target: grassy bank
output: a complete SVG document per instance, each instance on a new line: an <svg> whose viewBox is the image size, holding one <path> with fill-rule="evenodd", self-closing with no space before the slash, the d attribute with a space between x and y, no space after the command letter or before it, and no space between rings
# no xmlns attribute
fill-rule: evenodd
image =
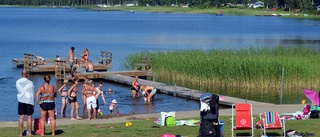
<svg viewBox="0 0 320 137"><path fill-rule="evenodd" d="M196 137L199 130L199 126L187 126L165 127L161 127L153 123L153 119L150 120L131 121L133 126L126 127L125 123L107 124L87 124L60 126L57 122L57 129L63 130L65 132L57 136L78 137L137 137L159 137L165 133L177 134L181 135L185 137ZM306 133L306 132L311 133L315 136L320 136L320 130L318 130L320 119L314 119L312 120L296 120L286 121L286 129L293 129L299 132ZM231 136L231 124L228 116L221 116L218 118L224 121L223 128L224 136L227 137ZM0 136L5 137L11 137L17 135L19 130L16 126L16 128L0 128L1 135ZM270 130L272 131L267 131L267 133L282 135L281 130ZM256 137L262 135L259 135L260 131L259 129L255 129L254 132ZM47 136L51 136L50 131L51 131L50 126L47 126ZM236 133L248 133L248 130L244 131L236 131ZM256 122L259 118L256 116ZM198 117L193 119L199 119Z"/></svg>
<svg viewBox="0 0 320 137"><path fill-rule="evenodd" d="M297 101L297 99L301 100L304 96L301 91L306 88L319 90L320 65L320 55L316 48L311 48L300 46L290 46L288 47L280 46L269 48L262 48L256 47L241 49L212 49L207 51L199 50L185 50L179 51L157 52L153 53L149 52L142 52L129 55L126 59L125 67L132 70L134 64L138 62L138 56L144 55L153 57L153 73L157 81L175 84L182 86L209 92L238 97L267 102L279 103L279 95L282 83L282 68L284 68L284 99L287 100L286 103L294 103L293 100Z"/></svg>
<svg viewBox="0 0 320 137"><path fill-rule="evenodd" d="M308 13L302 13L304 12L298 13L290 12L282 10L278 10L274 11L270 9L256 9L243 7L235 8L223 7L203 8L184 8L180 7L162 6L157 6L129 7L124 6L116 7L107 7L103 8L94 6L83 6L83 7L92 9L97 10L104 10L108 11L117 10L123 10L128 11L132 10L137 11L156 12L173 13L178 13L199 14L216 14L219 12L223 13L225 15L245 15L250 16L261 15L265 15L278 14L276 15L285 14L290 14L282 17L293 18L301 18L320 19L320 15L315 15ZM304 14L308 14L308 16L304 16Z"/></svg>

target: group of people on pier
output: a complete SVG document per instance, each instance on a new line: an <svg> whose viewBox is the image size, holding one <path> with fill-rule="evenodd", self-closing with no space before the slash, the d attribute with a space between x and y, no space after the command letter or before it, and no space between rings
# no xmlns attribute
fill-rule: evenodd
<svg viewBox="0 0 320 137"><path fill-rule="evenodd" d="M94 70L94 66L91 60L89 60L89 52L88 48L84 48L84 50L81 55L80 60L80 62L77 57L76 59L74 52L75 48L76 47L71 47L70 51L68 53L68 60L71 70L72 73L80 73L81 69L80 64L81 63L85 64L86 68L85 69L86 72L93 72Z"/></svg>

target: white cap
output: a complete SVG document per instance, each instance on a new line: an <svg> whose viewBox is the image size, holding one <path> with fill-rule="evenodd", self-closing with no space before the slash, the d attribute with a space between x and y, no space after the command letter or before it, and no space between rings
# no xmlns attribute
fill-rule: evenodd
<svg viewBox="0 0 320 137"><path fill-rule="evenodd" d="M114 99L113 98L112 103L116 103L118 102Z"/></svg>

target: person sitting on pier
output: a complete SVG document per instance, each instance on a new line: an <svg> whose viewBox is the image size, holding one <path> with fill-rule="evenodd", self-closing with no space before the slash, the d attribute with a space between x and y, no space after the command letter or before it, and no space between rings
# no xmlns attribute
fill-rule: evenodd
<svg viewBox="0 0 320 137"><path fill-rule="evenodd" d="M46 59L40 56L35 56L35 59L39 60L38 61L37 65L45 65L46 64L45 60Z"/></svg>
<svg viewBox="0 0 320 137"><path fill-rule="evenodd" d="M59 55L56 55L56 60L55 58L56 63L56 66L59 66L60 64L61 59Z"/></svg>
<svg viewBox="0 0 320 137"><path fill-rule="evenodd" d="M89 60L86 65L86 72L94 72L94 67L91 60Z"/></svg>
<svg viewBox="0 0 320 137"><path fill-rule="evenodd" d="M81 59L80 60L84 63L88 61L89 56L89 52L87 48L84 48L84 50L82 54L81 55Z"/></svg>

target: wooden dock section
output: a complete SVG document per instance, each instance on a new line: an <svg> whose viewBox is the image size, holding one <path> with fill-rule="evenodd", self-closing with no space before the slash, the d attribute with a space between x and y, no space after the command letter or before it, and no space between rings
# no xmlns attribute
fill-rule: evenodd
<svg viewBox="0 0 320 137"><path fill-rule="evenodd" d="M162 83L152 81L141 79L139 79L139 83L143 85L149 85L154 87L158 89L158 92L165 94L184 98L194 100L200 100L200 96L206 92L191 89L183 87L176 86L174 85L170 85ZM131 85L131 83L133 79L133 77L130 77L122 75L104 75L103 79L110 81L128 85ZM249 103L256 102L243 99L232 97L227 96L223 96L224 98L224 100L220 99L220 104L223 106L230 107L235 103L245 103L245 102Z"/></svg>
<svg viewBox="0 0 320 137"><path fill-rule="evenodd" d="M57 63L62 63L69 64L67 60L68 59L62 58L61 60L57 60L54 58L45 58L46 64L42 65L37 65L38 61L39 60L35 59L33 54L24 53L24 57L22 58L14 58L10 61L14 64L19 68L20 67L25 68L31 73L56 73ZM107 70L112 68L112 53L110 52L101 51L101 57L97 58L98 62L98 63L93 64L94 66L94 70L97 71L107 71ZM67 70L71 70L71 69L69 65L66 65L65 68ZM81 64L80 62L80 68L85 68L85 64Z"/></svg>

